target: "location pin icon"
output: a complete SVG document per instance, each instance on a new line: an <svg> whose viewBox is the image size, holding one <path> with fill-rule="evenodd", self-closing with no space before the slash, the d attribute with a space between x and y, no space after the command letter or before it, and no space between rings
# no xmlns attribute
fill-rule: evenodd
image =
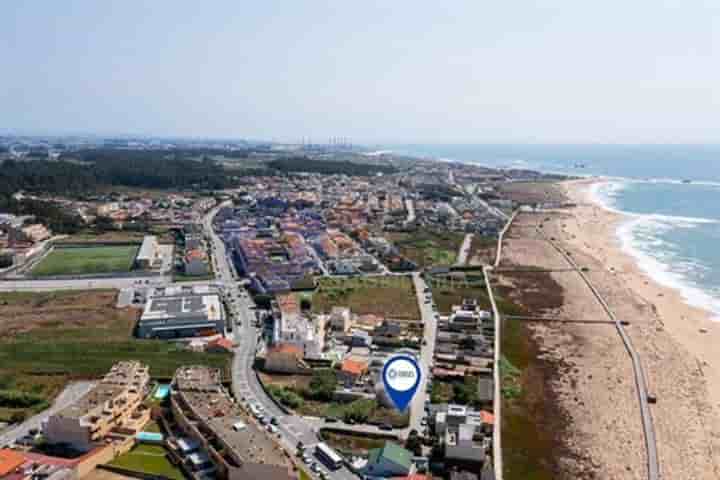
<svg viewBox="0 0 720 480"><path fill-rule="evenodd" d="M409 356L402 355L392 357L387 360L383 368L382 377L386 392L398 410L403 411L406 409L416 392L421 380L421 370L415 360Z"/></svg>

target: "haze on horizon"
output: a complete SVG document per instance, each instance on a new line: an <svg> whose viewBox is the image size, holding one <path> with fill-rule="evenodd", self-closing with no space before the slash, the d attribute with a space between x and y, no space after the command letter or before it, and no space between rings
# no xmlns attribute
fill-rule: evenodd
<svg viewBox="0 0 720 480"><path fill-rule="evenodd" d="M720 120L720 3L700 0L582 2L562 0L552 2L418 1L216 1L201 5L190 1L94 1L30 2L7 0L0 16L0 132L33 134L66 133L126 134L325 141L330 136L350 137L353 142L500 142L717 143Z"/></svg>

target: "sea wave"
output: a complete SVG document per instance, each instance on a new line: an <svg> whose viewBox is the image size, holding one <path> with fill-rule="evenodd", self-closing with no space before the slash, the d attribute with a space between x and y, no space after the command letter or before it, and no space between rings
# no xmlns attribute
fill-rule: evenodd
<svg viewBox="0 0 720 480"><path fill-rule="evenodd" d="M678 290L687 304L712 312L715 320L720 320L720 300L717 289L710 289L698 283L696 279L709 269L697 260L683 255L679 250L677 245L662 238L662 234L672 229L683 228L673 219L669 222L651 215L633 217L620 224L617 233L622 249L633 257L641 269L649 276L660 284ZM692 227L698 224L686 224L685 227Z"/></svg>
<svg viewBox="0 0 720 480"><path fill-rule="evenodd" d="M720 223L718 219L657 214L642 214L620 210L619 201L623 191L634 181L623 179L606 179L606 181L593 184L590 189L591 200L605 209L623 215L626 220L620 223L616 233L623 251L629 254L646 274L662 285L679 291L687 304L712 312L716 320L720 320L720 291L699 284L697 280L710 270L696 259L684 255L680 246L666 239L665 235L676 229L690 229L701 228L706 225Z"/></svg>
<svg viewBox="0 0 720 480"><path fill-rule="evenodd" d="M591 200L598 205L609 211L633 218L651 220L672 224L678 227L686 227L689 225L712 224L720 224L720 220L711 218L669 215L663 214L642 214L619 209L618 199L632 181L627 179L606 179L603 181L595 182L590 186L589 193Z"/></svg>

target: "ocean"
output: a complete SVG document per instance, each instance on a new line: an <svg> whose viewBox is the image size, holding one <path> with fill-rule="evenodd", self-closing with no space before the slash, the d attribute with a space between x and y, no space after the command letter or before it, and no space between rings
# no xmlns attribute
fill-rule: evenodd
<svg viewBox="0 0 720 480"><path fill-rule="evenodd" d="M659 283L679 290L688 304L711 311L720 320L720 145L449 145L385 145L381 148L398 153L450 161L466 162L501 168L521 168L583 176L597 175L609 177L608 181L594 187L593 194L596 200L606 208L627 214L628 218L617 230L618 238L624 250L635 258L642 269Z"/></svg>

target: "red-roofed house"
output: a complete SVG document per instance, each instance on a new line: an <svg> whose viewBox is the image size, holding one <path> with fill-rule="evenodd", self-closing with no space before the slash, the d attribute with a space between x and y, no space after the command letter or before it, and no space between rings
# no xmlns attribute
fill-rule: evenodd
<svg viewBox="0 0 720 480"><path fill-rule="evenodd" d="M340 380L348 386L354 385L361 377L367 373L368 369L368 363L349 359L345 359L342 364L340 371Z"/></svg>
<svg viewBox="0 0 720 480"><path fill-rule="evenodd" d="M208 343L205 350L211 353L232 353L233 349L233 342L228 339L223 337L220 337Z"/></svg>
<svg viewBox="0 0 720 480"><path fill-rule="evenodd" d="M0 478L13 472L25 463L25 457L21 454L12 450L8 449L0 449Z"/></svg>

